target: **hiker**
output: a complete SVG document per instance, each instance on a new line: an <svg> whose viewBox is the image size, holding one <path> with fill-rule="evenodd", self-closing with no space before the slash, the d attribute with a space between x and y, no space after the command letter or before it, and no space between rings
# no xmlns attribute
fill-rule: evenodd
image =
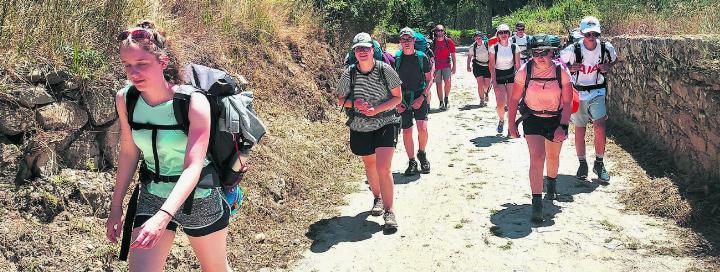
<svg viewBox="0 0 720 272"><path fill-rule="evenodd" d="M430 173L430 165L427 159L426 150L428 138L428 131L427 124L429 109L429 104L427 98L430 94L432 76L430 68L430 62L427 56L423 52L415 50L415 33L410 27L405 27L400 32L400 41L402 48L395 56L395 68L402 83L402 90L403 102L397 106L397 110L401 115L401 126L403 134L403 141L409 161L408 166L403 175L410 176L420 173L426 174ZM418 148L417 157L420 162L420 171L418 171L418 163L415 159L413 132L413 119L417 120L418 140Z"/></svg>
<svg viewBox="0 0 720 272"><path fill-rule="evenodd" d="M578 112L572 115L571 120L575 127L575 143L576 151L579 161L579 166L576 174L577 178L584 180L588 177L588 164L586 159L585 136L588 123L592 123L594 134L595 157L593 171L602 182L609 182L610 176L604 165L604 160L606 140L606 101L605 97L607 85L605 74L611 71L617 60L617 54L614 47L609 42L600 40L601 28L599 20L591 15L581 20L580 30L584 37L581 42L575 42L561 51L560 57L563 62L570 63L570 70L573 74L574 86L579 91L580 105Z"/></svg>
<svg viewBox="0 0 720 272"><path fill-rule="evenodd" d="M352 48L358 61L358 65L352 65L346 69L340 78L336 92L339 104L346 109L349 117L347 124L350 130L350 145L352 152L356 155L361 156L365 166L366 177L374 198L371 214L375 216L383 215L385 223L384 227L388 231L397 230L398 224L395 217L395 211L393 205L393 177L391 171L391 164L398 137L400 124L400 117L396 115L396 106L402 102L401 83L399 76L391 66L382 62L374 60L372 56L372 40L369 34L363 32L356 35L353 40Z"/></svg>
<svg viewBox="0 0 720 272"><path fill-rule="evenodd" d="M203 271L231 271L227 258L226 242L230 208L219 188L198 188L199 181L215 180L218 176L206 157L209 142L210 124L210 105L203 94L192 93L189 109L189 128L187 137L180 129L173 112L173 97L180 83L178 63L166 39L161 32L155 29L154 23L145 21L120 33L118 37L120 56L127 78L132 85L123 89L116 94L116 107L120 122L120 147L116 180L106 227L108 239L115 244L121 233L123 220L134 220L129 255L129 271L162 271L179 226L186 233ZM133 194L133 198L138 199L134 218L123 218L122 204L140 159L144 161L140 174L140 185ZM140 97L132 114L126 111L126 95L132 87L140 91ZM162 125L167 129L138 130L131 129L131 121L149 126Z"/></svg>
<svg viewBox="0 0 720 272"><path fill-rule="evenodd" d="M481 108L486 106L487 97L486 96L490 87L490 77L491 77L488 65L489 59L489 53L488 51L489 47L484 40L484 36L482 32L476 30L474 37L475 42L469 47L470 49L467 56L467 68L468 72L472 71L476 79L478 86L478 95L480 99L479 105Z"/></svg>
<svg viewBox="0 0 720 272"><path fill-rule="evenodd" d="M531 60L520 69L516 75L512 93L510 99L508 117L510 121L508 130L511 138L519 138L518 123L522 121L524 137L527 141L530 158L529 178L532 195L532 219L537 222L542 220L543 167L547 164L547 189L546 198L552 200L556 199L556 179L558 175L559 159L562 143L567 137L571 112L572 90L569 72L564 66L553 60L554 55L560 44L560 37L543 35L537 35L529 45L529 52L532 56ZM514 122L519 107L522 115L518 122Z"/></svg>
<svg viewBox="0 0 720 272"><path fill-rule="evenodd" d="M451 89L451 76L456 73L456 50L454 41L449 37L447 36L443 25L437 25L434 30L434 41L432 45L434 57L435 57L435 69L434 80L436 84L437 95L440 102L439 108L443 110L447 110L449 101L449 96Z"/></svg>
<svg viewBox="0 0 720 272"><path fill-rule="evenodd" d="M520 51L521 59L521 64L526 63L530 57L527 52L527 47L529 36L525 32L525 24L522 22L518 22L515 26L516 31L513 35L511 41L518 46L518 50Z"/></svg>
<svg viewBox="0 0 720 272"><path fill-rule="evenodd" d="M520 67L520 58L519 51L515 44L510 43L509 38L511 34L508 24L500 24L497 29L496 36L500 38L499 42L489 48L489 68L491 76L491 83L494 89L497 104L496 109L499 120L496 133L503 134L505 112L508 110L507 106L508 96L514 82L515 73Z"/></svg>

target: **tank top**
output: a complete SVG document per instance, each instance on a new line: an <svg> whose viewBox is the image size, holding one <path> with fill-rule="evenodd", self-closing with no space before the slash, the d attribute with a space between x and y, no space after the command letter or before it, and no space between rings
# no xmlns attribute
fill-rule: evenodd
<svg viewBox="0 0 720 272"><path fill-rule="evenodd" d="M180 175L183 171L183 167L187 142L187 136L180 130L158 130L157 137L157 150L160 168L158 173L155 168L155 160L153 156L152 141L152 130L132 130L133 141L142 152L142 157L145 161L149 171L165 176L175 176ZM135 122L157 125L177 125L174 113L172 100L166 101L154 106L148 105L141 95L138 99L135 108L133 116ZM151 182L147 184L148 192L159 197L167 198L174 187L176 183L164 182ZM196 188L194 198L203 198L210 195L212 189ZM126 100L130 86L127 86L123 91ZM209 160L205 159L204 166L209 165Z"/></svg>

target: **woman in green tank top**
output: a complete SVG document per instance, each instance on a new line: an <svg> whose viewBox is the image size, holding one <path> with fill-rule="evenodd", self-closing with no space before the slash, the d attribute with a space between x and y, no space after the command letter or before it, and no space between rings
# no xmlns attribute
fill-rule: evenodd
<svg viewBox="0 0 720 272"><path fill-rule="evenodd" d="M128 80L133 85L118 92L116 96L116 105L120 121L120 150L115 188L112 198L110 214L106 226L108 239L115 244L124 231L127 236L132 229L132 236L123 239L131 242L129 252L129 270L162 271L174 239L176 227L181 226L186 233L204 271L230 271L226 250L227 227L229 218L229 208L218 188L210 189L196 188L199 180L213 175L206 159L210 130L210 105L203 95L196 93L191 96L189 115L190 125L187 135L178 129L169 129L176 125L172 104L178 76L178 65L161 32L156 31L153 23L145 21L119 34L118 39L120 46L120 56ZM122 203L141 158L143 162L141 185L133 194L133 199L137 199L137 212L133 216L127 215L125 220L134 220L134 224L126 224L123 229ZM132 112L128 114L126 102L129 90L140 92ZM152 128L137 128L138 123ZM121 260L124 255L121 249Z"/></svg>

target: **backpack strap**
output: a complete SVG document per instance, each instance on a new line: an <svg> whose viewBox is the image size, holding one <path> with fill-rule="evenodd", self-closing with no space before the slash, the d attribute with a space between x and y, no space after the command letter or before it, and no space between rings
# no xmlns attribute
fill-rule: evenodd
<svg viewBox="0 0 720 272"><path fill-rule="evenodd" d="M512 56L512 65L514 69L515 65L514 67L515 64L515 56L517 49L517 47L515 43L513 43L511 44Z"/></svg>
<svg viewBox="0 0 720 272"><path fill-rule="evenodd" d="M135 86L131 86L128 90L126 94L126 110L128 118L128 122L131 128L132 129L136 129L136 123L134 123L134 110L140 95L140 93Z"/></svg>

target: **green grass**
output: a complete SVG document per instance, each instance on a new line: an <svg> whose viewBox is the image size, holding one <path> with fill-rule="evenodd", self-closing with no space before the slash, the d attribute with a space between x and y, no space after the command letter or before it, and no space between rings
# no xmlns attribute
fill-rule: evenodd
<svg viewBox="0 0 720 272"><path fill-rule="evenodd" d="M604 228L609 231L618 232L622 231L623 229L622 227L612 223L606 219L604 219L599 221L600 225Z"/></svg>
<svg viewBox="0 0 720 272"><path fill-rule="evenodd" d="M505 245L499 246L500 249L506 250L510 250L512 248L513 244L513 242L511 241L507 241Z"/></svg>

